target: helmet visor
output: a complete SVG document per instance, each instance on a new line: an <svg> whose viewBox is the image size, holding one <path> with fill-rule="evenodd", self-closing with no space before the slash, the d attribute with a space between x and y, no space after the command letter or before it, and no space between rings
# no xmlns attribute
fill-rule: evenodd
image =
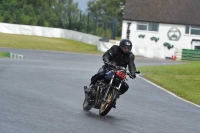
<svg viewBox="0 0 200 133"><path fill-rule="evenodd" d="M123 46L122 49L125 53L127 53L131 52L131 46Z"/></svg>

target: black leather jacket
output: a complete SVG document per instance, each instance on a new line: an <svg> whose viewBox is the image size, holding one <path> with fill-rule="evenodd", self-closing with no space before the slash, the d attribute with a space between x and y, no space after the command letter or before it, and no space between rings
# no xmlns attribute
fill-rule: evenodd
<svg viewBox="0 0 200 133"><path fill-rule="evenodd" d="M115 45L113 46L108 50L105 52L102 58L103 58L103 61L108 62L115 62L117 66L122 66L126 68L128 65L129 71L130 73L135 74L136 68L134 62L135 57L133 53L131 51L129 54L125 54L121 49L119 46Z"/></svg>

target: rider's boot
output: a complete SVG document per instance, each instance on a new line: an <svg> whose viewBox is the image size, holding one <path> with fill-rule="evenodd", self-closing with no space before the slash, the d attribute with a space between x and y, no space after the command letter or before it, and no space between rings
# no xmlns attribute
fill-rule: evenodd
<svg viewBox="0 0 200 133"><path fill-rule="evenodd" d="M116 109L116 101L115 101L112 107Z"/></svg>
<svg viewBox="0 0 200 133"><path fill-rule="evenodd" d="M94 100L95 99L91 98L91 92L92 88L93 87L89 86L90 87L84 86L84 90L86 95L87 100L90 104L94 104Z"/></svg>
<svg viewBox="0 0 200 133"><path fill-rule="evenodd" d="M116 109L116 101L115 101L112 107ZM119 95L117 98L119 99L119 98L121 94L120 92Z"/></svg>

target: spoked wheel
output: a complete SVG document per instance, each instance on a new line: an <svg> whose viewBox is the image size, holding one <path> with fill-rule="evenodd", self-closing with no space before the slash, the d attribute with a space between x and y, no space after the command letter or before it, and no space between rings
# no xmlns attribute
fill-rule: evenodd
<svg viewBox="0 0 200 133"><path fill-rule="evenodd" d="M113 105L115 102L118 96L118 91L114 89L112 89L109 93L107 98L105 102L102 102L99 110L99 114L100 116L104 116L110 111L113 106Z"/></svg>
<svg viewBox="0 0 200 133"><path fill-rule="evenodd" d="M87 98L86 97L83 103L83 109L86 111L88 111L94 106L88 102Z"/></svg>

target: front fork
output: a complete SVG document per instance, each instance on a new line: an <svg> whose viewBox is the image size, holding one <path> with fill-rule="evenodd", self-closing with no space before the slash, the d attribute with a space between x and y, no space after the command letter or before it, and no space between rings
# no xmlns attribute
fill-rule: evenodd
<svg viewBox="0 0 200 133"><path fill-rule="evenodd" d="M107 98L108 94L109 90L110 92L111 86L114 78L114 74L111 80L108 88L107 88L103 98L103 102L105 102ZM114 88L120 91L120 88L122 83L120 83L118 87L116 87Z"/></svg>

